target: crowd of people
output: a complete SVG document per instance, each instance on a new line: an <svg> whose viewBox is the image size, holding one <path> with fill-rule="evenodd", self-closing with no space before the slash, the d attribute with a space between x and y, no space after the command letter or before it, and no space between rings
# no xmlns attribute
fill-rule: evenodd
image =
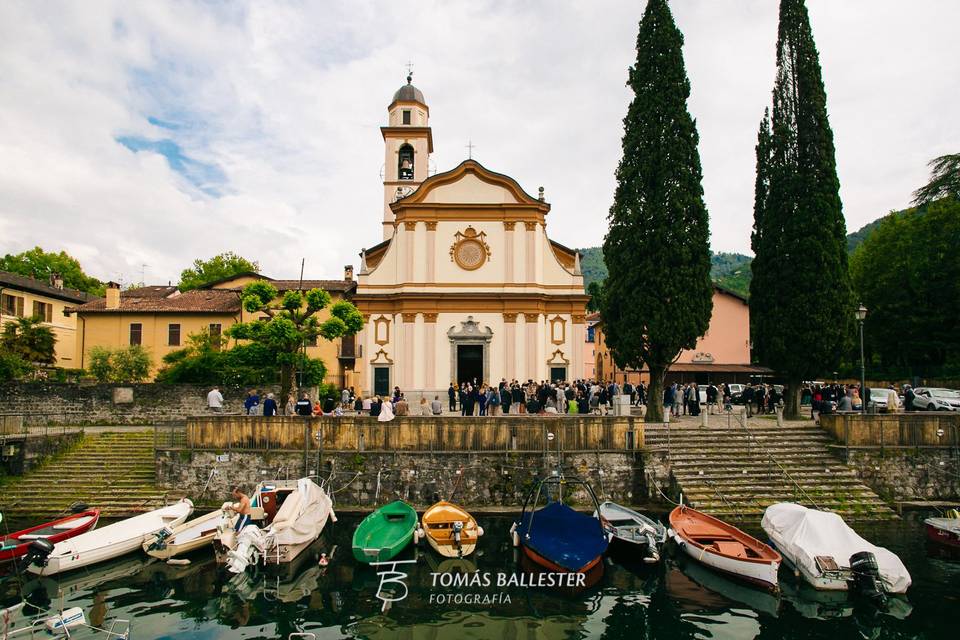
<svg viewBox="0 0 960 640"><path fill-rule="evenodd" d="M534 414L580 414L607 415L612 412L614 397L627 396L631 406L646 406L648 389L644 383L605 383L594 380L577 380L570 382L502 380L496 385L475 380L458 384L450 382L445 404L437 394L431 400L425 395L412 407L398 386L391 394L362 397L352 386L341 390L339 397L327 397L311 401L309 394L292 395L284 407L279 406L274 394L251 388L243 401L243 414L250 415L340 416L349 413L372 416L386 422L396 416L440 416L446 412L469 416L488 416ZM734 394L730 384L699 384L692 382L666 385L663 392L664 409L674 416L689 415L698 417L703 409L712 414L731 410L734 403L744 405L748 415L771 413L784 402L784 386L761 383L746 385ZM801 389L801 403L810 405L812 418L818 412L841 411L858 411L870 400L868 387L863 394L858 384L812 384ZM888 410L895 411L910 403L911 385L903 386L904 401L894 386L890 385L886 401ZM215 412L223 411L224 399L218 387L214 387L207 395L208 407Z"/></svg>

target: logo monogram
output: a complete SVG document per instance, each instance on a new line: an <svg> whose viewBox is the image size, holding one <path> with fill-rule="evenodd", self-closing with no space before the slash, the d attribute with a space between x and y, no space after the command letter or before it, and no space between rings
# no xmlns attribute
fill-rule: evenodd
<svg viewBox="0 0 960 640"><path fill-rule="evenodd" d="M380 583L376 595L383 603L381 611L386 611L393 602L401 601L407 597L409 592L407 585L404 581L408 576L408 574L397 570L397 565L406 564L415 564L417 560L398 560L394 561L369 563L373 567L385 567L377 572L380 577ZM388 591L384 588L389 584L395 584L402 588L402 595L397 596L399 589Z"/></svg>

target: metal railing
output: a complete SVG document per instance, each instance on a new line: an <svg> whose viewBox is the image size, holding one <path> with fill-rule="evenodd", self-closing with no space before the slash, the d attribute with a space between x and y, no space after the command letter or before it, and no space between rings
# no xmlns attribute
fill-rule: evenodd
<svg viewBox="0 0 960 640"><path fill-rule="evenodd" d="M751 440L767 457L794 486L807 501L815 508L819 510L820 508L816 502L785 468L779 462L749 430L745 420L741 420L742 414L736 414L736 422Z"/></svg>

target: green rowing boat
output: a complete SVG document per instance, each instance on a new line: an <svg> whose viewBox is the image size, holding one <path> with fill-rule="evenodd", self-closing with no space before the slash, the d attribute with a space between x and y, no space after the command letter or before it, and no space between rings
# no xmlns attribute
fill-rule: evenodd
<svg viewBox="0 0 960 640"><path fill-rule="evenodd" d="M354 533L352 545L353 554L356 560L363 563L382 562L390 560L410 544L418 522L417 513L410 505L402 501L394 501L378 509L366 517L360 524Z"/></svg>

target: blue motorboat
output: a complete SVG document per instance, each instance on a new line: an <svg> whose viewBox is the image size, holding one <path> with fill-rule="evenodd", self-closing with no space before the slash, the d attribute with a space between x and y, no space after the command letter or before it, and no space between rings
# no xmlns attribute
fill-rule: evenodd
<svg viewBox="0 0 960 640"><path fill-rule="evenodd" d="M599 564L608 545L608 537L599 518L589 514L578 512L563 502L564 490L569 494L572 488L583 487L594 503L595 508L600 509L597 499L589 484L577 478L569 478L559 475L540 480L527 496L520 519L512 525L513 541L531 561L550 571L578 573L586 573ZM539 509L535 508L543 495L546 499L546 505Z"/></svg>

